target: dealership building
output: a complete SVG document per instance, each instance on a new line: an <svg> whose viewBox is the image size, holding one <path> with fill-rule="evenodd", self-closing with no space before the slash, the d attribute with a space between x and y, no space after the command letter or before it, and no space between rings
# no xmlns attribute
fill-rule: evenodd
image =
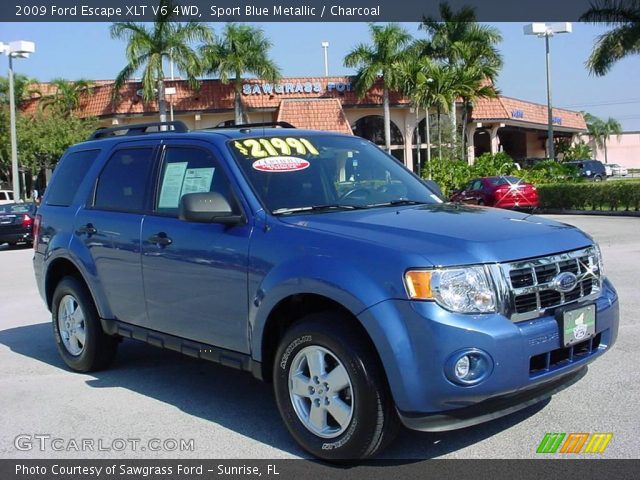
<svg viewBox="0 0 640 480"><path fill-rule="evenodd" d="M384 145L384 133L381 83L376 83L363 97L357 96L350 77L312 77L308 78L286 78L274 83L254 79L246 80L242 87L241 100L247 122L287 122L299 128L317 129L357 135L368 139L379 145ZM545 157L545 144L547 133L547 106L503 96L490 99L480 99L476 101L465 129L468 147L467 158L469 162L482 153L504 151L517 160ZM182 80L166 80L167 101L175 120L182 120L191 130L234 124L234 86L215 80L202 80L198 89L192 89ZM156 102L144 102L138 81L127 83L121 90L118 99L114 101L112 95L113 81L96 81L92 95L84 96L76 113L79 117L97 117L103 127L157 120L158 110ZM416 170L417 149L422 149L421 158L425 158L426 146L423 137L425 118L424 110L416 113L409 100L396 92L390 92L391 130L391 153L409 168ZM576 140L587 131L582 113L561 109L553 109L554 136ZM27 112L36 112L39 99L33 97L21 106ZM457 125L461 125L462 103L457 104Z"/></svg>

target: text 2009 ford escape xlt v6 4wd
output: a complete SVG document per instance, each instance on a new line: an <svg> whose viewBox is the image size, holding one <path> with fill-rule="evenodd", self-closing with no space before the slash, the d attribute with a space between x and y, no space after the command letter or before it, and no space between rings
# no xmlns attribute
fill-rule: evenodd
<svg viewBox="0 0 640 480"><path fill-rule="evenodd" d="M157 124L99 130L91 140L71 147L59 162L36 219L34 266L39 288L52 313L54 337L66 365L82 372L106 367L113 358L119 338L132 338L252 372L256 377L272 382L281 416L294 438L312 454L328 460L371 457L390 441L399 423L416 430L439 431L464 427L513 412L552 395L583 376L588 365L613 345L619 328L617 292L603 274L601 252L591 237L574 227L533 216L502 210L443 203L423 182L374 145L358 137L259 125L191 132L176 122L160 132Z"/></svg>

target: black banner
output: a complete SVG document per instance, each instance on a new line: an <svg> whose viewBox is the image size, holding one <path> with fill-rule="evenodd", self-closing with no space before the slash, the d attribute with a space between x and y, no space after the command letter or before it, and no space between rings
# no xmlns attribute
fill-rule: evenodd
<svg viewBox="0 0 640 480"><path fill-rule="evenodd" d="M640 466L640 460L598 460L581 457L582 459L530 460L413 460L386 462L382 461L354 464L332 465L310 460L84 460L0 460L0 479L5 480L160 480L176 479L185 480L210 480L224 477L249 479L259 477L269 480L326 480L347 478L354 480L418 479L423 480L445 478L459 480L471 479L514 480L543 480L547 479L582 480L594 478L621 479L636 479Z"/></svg>
<svg viewBox="0 0 640 480"><path fill-rule="evenodd" d="M328 0L175 0L170 8L177 21L228 22L361 22L420 21L424 15L438 18L440 0ZM159 0L3 0L0 4L0 22L86 22L153 21L162 7ZM455 9L465 6L474 8L478 21L577 21L590 6L591 0L448 0L449 5Z"/></svg>

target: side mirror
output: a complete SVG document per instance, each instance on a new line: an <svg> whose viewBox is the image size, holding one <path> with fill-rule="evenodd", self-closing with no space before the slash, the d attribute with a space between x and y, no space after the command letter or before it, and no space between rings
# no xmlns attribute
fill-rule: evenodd
<svg viewBox="0 0 640 480"><path fill-rule="evenodd" d="M216 192L204 192L200 193L185 194L181 198L179 208L179 219L185 221L203 223L216 223L228 225L233 225L241 223L245 220L242 215L234 214L231 206L225 197Z"/></svg>

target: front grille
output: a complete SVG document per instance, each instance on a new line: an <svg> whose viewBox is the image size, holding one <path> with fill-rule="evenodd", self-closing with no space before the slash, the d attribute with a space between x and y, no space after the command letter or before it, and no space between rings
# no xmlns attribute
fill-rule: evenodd
<svg viewBox="0 0 640 480"><path fill-rule="evenodd" d="M600 275L595 248L591 247L585 249L501 265L502 270L509 283L510 310L512 320L517 321L525 320L537 317L551 309L586 298L594 298L600 288ZM577 284L570 292L562 292L557 289L553 282L556 276L563 272L569 272L577 276Z"/></svg>
<svg viewBox="0 0 640 480"><path fill-rule="evenodd" d="M569 347L560 348L531 357L529 373L532 377L564 367L572 363L583 360L596 352L599 348L601 343L602 333L598 333L594 337L582 342Z"/></svg>

